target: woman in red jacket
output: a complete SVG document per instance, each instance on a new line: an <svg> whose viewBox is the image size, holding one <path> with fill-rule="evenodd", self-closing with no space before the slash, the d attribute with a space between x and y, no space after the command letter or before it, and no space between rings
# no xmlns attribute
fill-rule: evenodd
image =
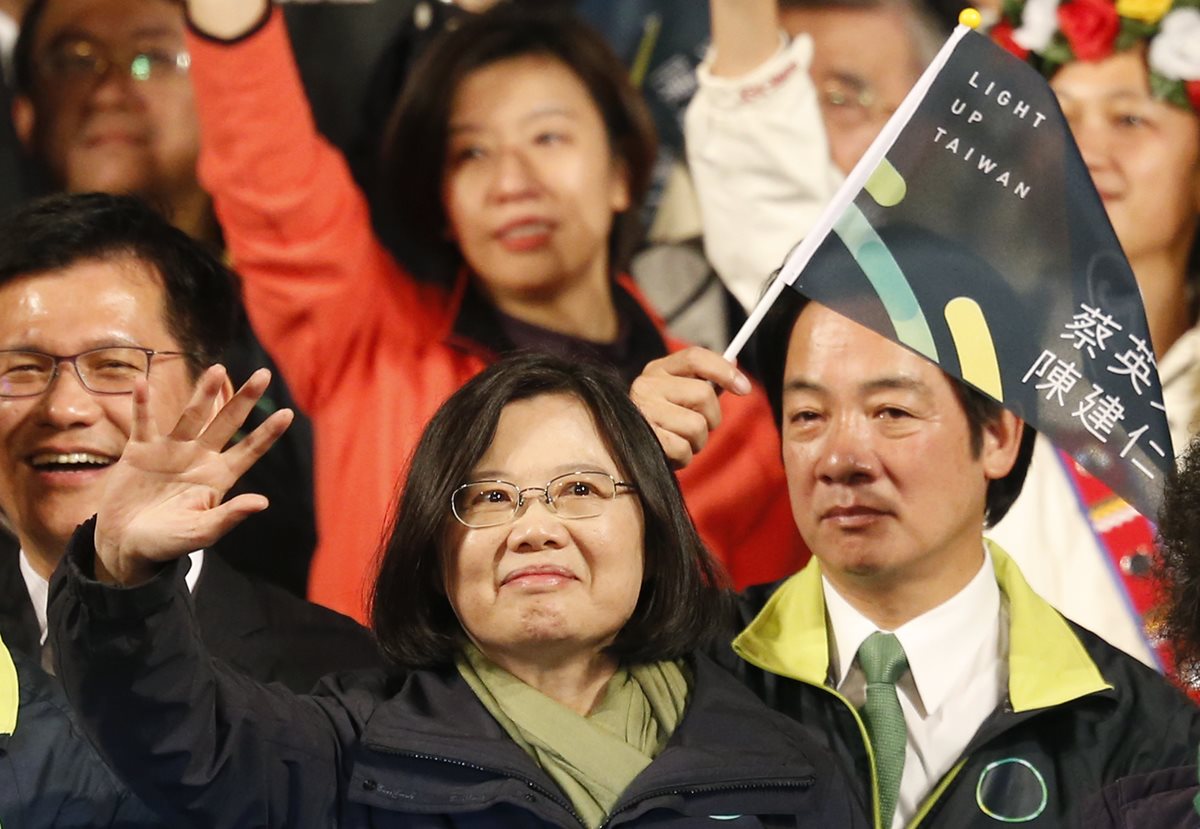
<svg viewBox="0 0 1200 829"><path fill-rule="evenodd" d="M503 5L465 22L436 41L416 68L398 106L389 147L405 231L429 249L446 248L457 258L457 278L423 282L395 262L373 234L366 206L341 157L316 133L291 58L281 18L265 1L189 0L193 78L204 138L200 168L240 273L252 321L314 424L319 544L309 582L312 598L360 617L381 523L421 428L444 398L506 351L526 347L610 363L633 383L633 394L666 443L698 420L726 423L679 478L702 536L739 585L779 577L796 569L806 556L790 516L775 431L763 393L719 357L672 341L620 271L621 258L637 235L637 209L647 185L655 147L649 119L622 66L595 33L565 13ZM710 383L732 392L718 399Z"/></svg>

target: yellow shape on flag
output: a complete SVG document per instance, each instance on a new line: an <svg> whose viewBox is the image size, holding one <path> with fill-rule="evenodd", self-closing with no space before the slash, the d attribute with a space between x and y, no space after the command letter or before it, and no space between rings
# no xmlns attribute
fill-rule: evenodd
<svg viewBox="0 0 1200 829"><path fill-rule="evenodd" d="M961 11L958 20L960 24L974 30L979 28L982 23L982 15L978 10L972 7L967 7Z"/></svg>
<svg viewBox="0 0 1200 829"><path fill-rule="evenodd" d="M905 197L907 190L906 182L901 175L887 159L883 158L867 180L864 188L873 199L882 207L892 207L900 203Z"/></svg>
<svg viewBox="0 0 1200 829"><path fill-rule="evenodd" d="M944 314L955 345L963 378L998 401L1003 402L1002 382L994 345L986 319L981 308L973 299L961 296L952 300L945 306Z"/></svg>

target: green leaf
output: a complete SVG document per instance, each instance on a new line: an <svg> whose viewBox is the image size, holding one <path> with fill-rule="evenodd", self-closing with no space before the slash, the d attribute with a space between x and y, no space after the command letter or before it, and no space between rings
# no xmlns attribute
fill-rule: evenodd
<svg viewBox="0 0 1200 829"><path fill-rule="evenodd" d="M1121 27L1115 45L1116 50L1125 51L1152 37L1157 31L1158 25L1135 19L1120 17Z"/></svg>
<svg viewBox="0 0 1200 829"><path fill-rule="evenodd" d="M1066 38L1060 33L1056 33L1050 44L1038 54L1050 65L1046 67L1047 74L1062 65L1073 61L1075 57Z"/></svg>
<svg viewBox="0 0 1200 829"><path fill-rule="evenodd" d="M1191 105L1183 80L1170 79L1151 71L1149 78L1151 91L1153 97L1190 111Z"/></svg>

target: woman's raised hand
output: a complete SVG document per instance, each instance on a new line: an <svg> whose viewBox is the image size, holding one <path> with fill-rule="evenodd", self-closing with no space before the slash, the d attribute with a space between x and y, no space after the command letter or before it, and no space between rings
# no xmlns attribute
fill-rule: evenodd
<svg viewBox="0 0 1200 829"><path fill-rule="evenodd" d="M718 354L703 348L693 346L649 363L631 386L631 397L655 432L669 461L677 468L686 467L707 442L709 432L720 425L721 415L718 393L723 389L743 396L751 391L750 381L731 363Z"/></svg>
<svg viewBox="0 0 1200 829"><path fill-rule="evenodd" d="M188 16L197 29L211 36L228 40L232 40L247 33L264 17L271 0L186 0Z"/></svg>
<svg viewBox="0 0 1200 829"><path fill-rule="evenodd" d="M270 372L260 368L214 416L212 412L227 379L223 367L209 368L199 380L193 395L170 434L161 434L155 419L149 384L141 379L132 393L133 417L130 437L118 462L108 472L97 513L95 540L97 578L130 586L149 579L161 564L212 544L248 516L269 506L263 495L242 494L222 504L222 499L235 482L262 456L290 425L293 415L290 410L279 410L236 445L226 447L264 392L270 380Z"/></svg>

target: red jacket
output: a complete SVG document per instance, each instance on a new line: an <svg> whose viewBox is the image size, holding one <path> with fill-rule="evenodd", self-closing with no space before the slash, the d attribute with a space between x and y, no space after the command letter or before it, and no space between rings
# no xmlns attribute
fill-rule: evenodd
<svg viewBox="0 0 1200 829"><path fill-rule="evenodd" d="M263 28L230 45L190 34L193 79L202 128L201 179L213 197L229 250L244 281L245 303L257 334L278 363L299 404L313 420L318 541L310 575L310 596L314 600L362 620L385 523L414 446L431 415L450 394L498 357L478 316L489 314L486 304L470 300L469 280L462 279L454 290L420 282L398 265L374 235L367 206L341 155L316 133L278 11ZM680 478L687 504L703 537L739 586L778 578L796 571L808 557L791 518L778 438L764 393L758 388L746 398L722 395L723 425ZM632 309L634 326L657 332L662 354L684 346L665 337L659 319L621 295L636 297L631 281L622 277L614 288L618 302Z"/></svg>

